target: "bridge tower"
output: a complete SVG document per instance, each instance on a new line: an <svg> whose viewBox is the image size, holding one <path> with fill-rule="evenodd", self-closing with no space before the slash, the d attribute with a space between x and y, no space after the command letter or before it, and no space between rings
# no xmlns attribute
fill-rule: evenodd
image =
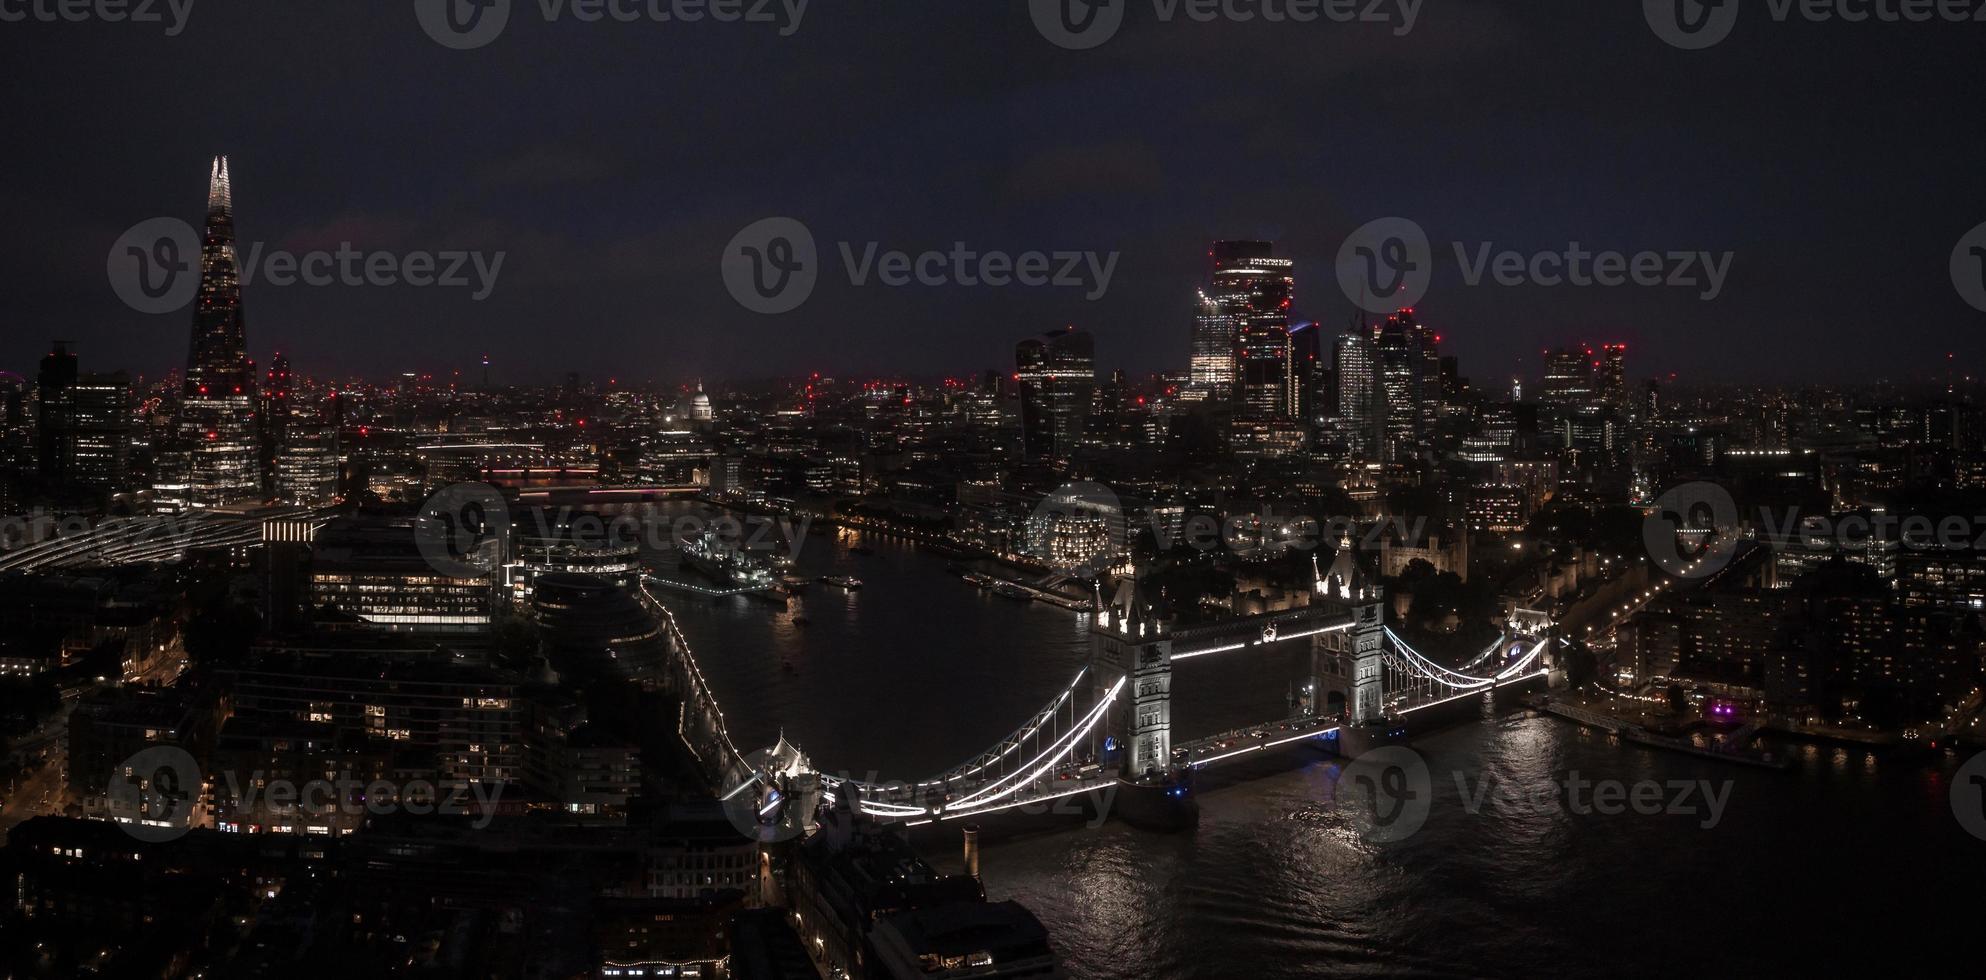
<svg viewBox="0 0 1986 980"><path fill-rule="evenodd" d="M1090 673L1094 705L1107 699L1121 678L1125 682L1104 722L1096 727L1092 746L1093 758L1102 759L1107 737L1123 750L1122 774L1127 780L1166 775L1171 769L1171 688L1172 674L1170 621L1140 603L1134 580L1123 581L1114 599L1104 605L1099 594L1098 611L1092 628Z"/></svg>
<svg viewBox="0 0 1986 980"><path fill-rule="evenodd" d="M1342 537L1332 567L1317 579L1312 601L1335 603L1348 607L1353 619L1348 652L1341 647L1340 659L1349 663L1347 715L1351 725L1369 725L1384 721L1384 629L1383 590L1369 581L1354 559L1354 546L1347 535ZM1314 661L1325 646L1321 641L1313 655Z"/></svg>

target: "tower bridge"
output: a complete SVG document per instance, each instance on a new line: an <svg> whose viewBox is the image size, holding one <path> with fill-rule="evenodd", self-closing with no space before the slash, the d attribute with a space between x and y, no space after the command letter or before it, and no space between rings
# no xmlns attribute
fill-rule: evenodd
<svg viewBox="0 0 1986 980"><path fill-rule="evenodd" d="M679 731L709 778L728 789L726 801L749 802L762 824L811 820L810 813L793 813L799 802L839 798L876 821L914 826L971 818L1105 790L1114 792L1118 813L1167 823L1166 813L1189 808L1193 774L1211 766L1306 740L1350 757L1397 736L1414 713L1546 676L1557 641L1548 618L1512 617L1508 632L1466 664L1451 669L1422 654L1384 624L1382 591L1365 581L1344 551L1328 573L1319 574L1305 605L1178 631L1128 583L1107 603L1100 598L1090 633L1090 661L1041 708L983 751L945 771L915 782L873 783L818 773L786 741L766 758L747 758L732 744L716 702L668 611L648 596L649 605L665 620L675 661L669 677L686 696ZM1176 742L1173 735L1174 666L1205 657L1241 656L1296 644L1308 654L1286 716L1203 738Z"/></svg>

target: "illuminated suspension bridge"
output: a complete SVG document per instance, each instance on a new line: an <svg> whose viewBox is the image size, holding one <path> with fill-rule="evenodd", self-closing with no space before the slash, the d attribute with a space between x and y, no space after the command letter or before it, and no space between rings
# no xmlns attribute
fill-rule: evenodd
<svg viewBox="0 0 1986 980"><path fill-rule="evenodd" d="M775 820L792 799L834 799L877 821L911 826L971 818L1105 790L1141 787L1182 796L1191 772L1306 740L1354 755L1361 740L1398 732L1415 712L1545 677L1554 645L1547 622L1527 618L1459 669L1441 666L1384 626L1380 592L1363 584L1346 555L1329 575L1319 576L1306 606L1179 631L1141 605L1129 585L1111 603L1100 602L1091 631L1091 661L1041 708L980 753L941 773L913 782L873 783L818 772L787 743L750 759L740 753L724 728L722 714L669 612L650 597L650 604L664 620L675 652L672 680L686 695L679 732L710 778L729 788L726 800L750 801L760 818ZM1310 663L1287 716L1193 741L1171 740L1173 665L1221 655L1243 655L1293 643L1307 643Z"/></svg>

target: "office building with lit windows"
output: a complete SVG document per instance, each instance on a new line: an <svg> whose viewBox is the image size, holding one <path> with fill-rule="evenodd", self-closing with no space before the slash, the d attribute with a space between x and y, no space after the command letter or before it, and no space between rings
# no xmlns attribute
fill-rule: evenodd
<svg viewBox="0 0 1986 980"><path fill-rule="evenodd" d="M540 785L549 780L540 748L543 706L524 677L467 664L360 655L345 650L326 654L300 650L265 652L232 674L235 716L269 725L282 722L324 726L332 736L381 739L403 745L422 759L413 774L431 775L440 787L464 786L471 783Z"/></svg>
<svg viewBox="0 0 1986 980"><path fill-rule="evenodd" d="M1094 342L1090 335L1072 327L1021 342L1016 349L1016 373L1020 392L1024 457L1030 460L1068 459L1081 442L1096 386L1094 362Z"/></svg>
<svg viewBox="0 0 1986 980"><path fill-rule="evenodd" d="M337 430L329 426L306 426L294 425L288 428L284 442L276 448L273 462L275 499L283 503L308 507L319 507L334 503L339 495L341 463Z"/></svg>
<svg viewBox="0 0 1986 980"><path fill-rule="evenodd" d="M443 634L486 634L493 618L495 554L487 555L489 571L469 572L475 566L469 561L448 561L439 569L418 546L412 519L345 518L327 525L317 536L309 568L309 596L318 625L328 628L355 627L380 631Z"/></svg>
<svg viewBox="0 0 1986 980"><path fill-rule="evenodd" d="M1211 283L1200 292L1188 384L1204 399L1221 400L1231 394L1238 412L1264 418L1288 418L1298 403L1298 376L1291 356L1290 315L1294 292L1293 261L1274 257L1274 243L1257 241L1218 241L1210 249Z"/></svg>
<svg viewBox="0 0 1986 980"><path fill-rule="evenodd" d="M125 373L95 374L78 372L78 356L59 340L41 361L37 379L37 444L41 476L54 487L116 492L127 489L133 423L130 380Z"/></svg>
<svg viewBox="0 0 1986 980"><path fill-rule="evenodd" d="M1376 381L1385 406L1383 426L1387 459L1412 453L1412 447L1422 445L1435 428L1443 405L1439 346L1440 338L1420 320L1414 309L1401 309L1373 331Z"/></svg>

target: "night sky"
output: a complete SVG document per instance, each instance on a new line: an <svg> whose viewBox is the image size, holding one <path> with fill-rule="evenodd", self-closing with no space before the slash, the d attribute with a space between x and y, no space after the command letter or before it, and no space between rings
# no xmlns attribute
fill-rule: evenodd
<svg viewBox="0 0 1986 980"><path fill-rule="evenodd" d="M1182 369L1206 244L1216 237L1270 237L1298 262L1298 314L1336 327L1355 315L1331 271L1341 240L1361 223L1396 214L1422 223L1442 264L1421 310L1478 385L1537 372L1544 345L1626 340L1636 376L1677 372L1686 380L1776 381L1941 378L1948 352L1973 371L1986 353L1986 316L1963 302L1948 271L1954 245L1986 217L1986 24L1776 23L1752 0L1728 41L1698 53L1668 47L1629 0L1427 0L1407 37L1382 24L1158 24L1149 0L1133 0L1123 32L1095 51L1063 51L1037 33L1024 0L816 0L791 38L771 24L546 23L535 0L519 0L503 36L481 50L450 51L423 33L410 0L196 0L184 32L168 39L159 25L0 23L4 299L0 367L27 374L52 337L77 341L86 371L123 367L152 376L184 363L190 314L140 315L108 287L104 259L120 232L151 216L200 220L209 157L231 155L240 236L274 247L507 251L493 297L473 303L467 289L246 287L250 355L283 350L302 374L471 373L486 350L499 380L741 378L800 372L927 377L1010 366L1017 339L1068 323L1095 332L1101 369ZM834 243L891 247L1121 251L1109 293L1092 303L1074 289L850 287ZM1455 240L1514 248L1736 251L1725 295L1706 304L1690 289L1465 286L1453 263ZM724 245L747 223L778 214L802 219L831 263L816 294L795 313L763 317L735 304L718 271Z"/></svg>

